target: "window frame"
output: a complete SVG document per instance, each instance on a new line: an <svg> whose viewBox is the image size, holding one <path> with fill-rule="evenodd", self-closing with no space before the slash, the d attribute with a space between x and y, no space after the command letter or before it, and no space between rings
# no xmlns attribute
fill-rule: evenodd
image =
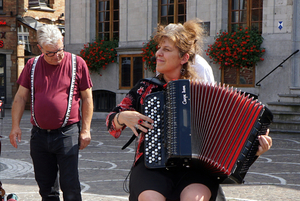
<svg viewBox="0 0 300 201"><path fill-rule="evenodd" d="M132 62L134 57L141 57L142 59L142 54L121 54L123 55L119 55L119 89L129 90L135 86L133 85L137 84L132 81L134 81L133 79L134 69L133 62ZM122 86L122 58L124 58L125 57L129 57L131 58L130 71L130 86ZM145 67L145 62L142 62L142 78L144 78L145 74L144 65Z"/></svg>
<svg viewBox="0 0 300 201"><path fill-rule="evenodd" d="M246 23L241 23L240 20L240 18L238 22L236 22L232 23L232 12L237 11L241 12L241 9L232 10L232 2L236 0L229 0L228 9L228 31L231 32L232 30L232 24L246 24L247 27L251 28L251 25L254 23L260 23L259 30L260 33L262 33L263 12L263 0L245 0L247 1L246 16ZM252 11L254 10L261 10L261 19L257 21L252 21ZM259 1L259 5L261 2L262 6L262 7L253 8L252 6L252 2L255 1ZM237 1L241 2L238 0L237 0ZM239 6L240 8L240 3Z"/></svg>
<svg viewBox="0 0 300 201"><path fill-rule="evenodd" d="M53 3L51 7L49 1L50 0L28 0L28 9L35 10L51 11L55 11L51 8L53 8Z"/></svg>
<svg viewBox="0 0 300 201"><path fill-rule="evenodd" d="M29 8L33 7L42 6L48 6L48 0L43 0L41 3L41 0L28 0L28 6Z"/></svg>
<svg viewBox="0 0 300 201"><path fill-rule="evenodd" d="M20 24L18 28L18 41L21 41L19 40L21 37L21 40L24 45L24 50L28 50L26 51L31 52L31 48L32 50L30 43L30 39L29 34L30 36L29 29L29 28L21 24ZM25 39L26 37L27 39L27 40Z"/></svg>
<svg viewBox="0 0 300 201"><path fill-rule="evenodd" d="M252 70L253 82L252 84L240 84L240 68L236 68L237 74L236 78L236 82L235 84L227 83L224 82L225 76L224 71L226 70L223 68L222 67L221 72L222 76L221 79L221 83L227 84L233 87L254 87L255 85L255 65L254 65Z"/></svg>
<svg viewBox="0 0 300 201"><path fill-rule="evenodd" d="M174 21L173 22L169 22L167 19L167 24L172 23L179 23L179 22L178 18L180 17L178 16L182 16L184 17L184 21L180 23L182 23L186 21L187 13L187 0L181 0L184 2L179 2L179 0L174 0L174 3L170 3L169 4L170 0L167 0L167 2L166 4L162 4L162 0L158 0L158 23L161 24L162 24L162 16L161 17L162 6L173 5L174 5L173 15L166 14L168 15L164 16L163 17L173 16ZM178 12L179 4L184 4L184 8L185 10L183 14L179 14Z"/></svg>
<svg viewBox="0 0 300 201"><path fill-rule="evenodd" d="M114 33L118 33L118 37L119 39L120 25L120 13L119 11L120 9L118 4L118 9L115 9L114 2L114 0L97 0L96 3L96 37L97 39L106 40L105 38L100 38L99 35L101 33L106 34L104 33L108 33L106 31L102 32L99 31L99 13L102 12L106 12L104 11L99 11L99 2L109 2L109 36L108 40L114 40ZM119 16L117 20L114 19L114 12L115 12L118 11L118 14ZM119 26L117 31L114 30L114 23L115 23L117 22ZM103 24L108 21L101 21ZM118 3L120 4L119 0Z"/></svg>

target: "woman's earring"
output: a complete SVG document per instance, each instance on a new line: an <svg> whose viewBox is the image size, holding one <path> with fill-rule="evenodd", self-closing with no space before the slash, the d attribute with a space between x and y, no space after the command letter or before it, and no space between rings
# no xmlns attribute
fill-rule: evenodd
<svg viewBox="0 0 300 201"><path fill-rule="evenodd" d="M181 75L184 75L186 71L183 67L181 70Z"/></svg>

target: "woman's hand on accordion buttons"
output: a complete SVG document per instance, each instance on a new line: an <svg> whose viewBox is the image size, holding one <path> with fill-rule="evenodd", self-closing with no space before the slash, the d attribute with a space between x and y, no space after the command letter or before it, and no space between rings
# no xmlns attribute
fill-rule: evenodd
<svg viewBox="0 0 300 201"><path fill-rule="evenodd" d="M262 135L258 136L259 144L258 150L256 154L258 156L262 155L264 153L270 149L272 145L272 139L269 135L269 129L268 129L265 135Z"/></svg>
<svg viewBox="0 0 300 201"><path fill-rule="evenodd" d="M136 136L138 136L138 134L137 130L139 130L145 133L148 132L148 128L153 129L152 122L153 124L153 120L147 116L144 115L136 111L125 111L121 112L120 118L122 118L122 123L123 121L126 125L128 127L133 131Z"/></svg>

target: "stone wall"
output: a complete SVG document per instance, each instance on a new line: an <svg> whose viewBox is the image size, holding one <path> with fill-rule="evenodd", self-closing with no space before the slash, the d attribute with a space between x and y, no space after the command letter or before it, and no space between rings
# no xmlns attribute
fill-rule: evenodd
<svg viewBox="0 0 300 201"><path fill-rule="evenodd" d="M85 44L94 41L96 38L96 1L86 0L87 1L75 0L65 0L66 8L66 17L65 28L66 32L65 37L65 44L66 50L73 53L78 54Z"/></svg>

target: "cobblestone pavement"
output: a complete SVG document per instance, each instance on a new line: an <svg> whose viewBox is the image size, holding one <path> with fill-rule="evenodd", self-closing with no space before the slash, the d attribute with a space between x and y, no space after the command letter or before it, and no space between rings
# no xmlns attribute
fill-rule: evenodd
<svg viewBox="0 0 300 201"><path fill-rule="evenodd" d="M293 201L300 200L300 135L279 135L270 133L273 139L273 145L272 149L259 158L249 170L245 179L245 184L239 185L223 185L223 189L228 201L282 201ZM92 122L92 140L90 145L84 150L80 151L79 170L80 178L82 189L83 200L112 201L119 201L128 200L128 195L123 189L124 181L128 173L133 161L135 147L134 143L124 150L120 149L132 135L129 129L125 130L119 139L115 139L107 133L103 118L94 118ZM29 122L29 112L25 111L21 124L23 135L17 150L10 144L8 136L11 128L11 122L10 111L6 111L6 118L0 119L1 125L0 131L2 136L2 152L0 160L0 179L7 194L12 193L16 193L20 201L24 201L41 200L38 193L38 188L34 179L32 162L29 153L29 144L31 124Z"/></svg>

